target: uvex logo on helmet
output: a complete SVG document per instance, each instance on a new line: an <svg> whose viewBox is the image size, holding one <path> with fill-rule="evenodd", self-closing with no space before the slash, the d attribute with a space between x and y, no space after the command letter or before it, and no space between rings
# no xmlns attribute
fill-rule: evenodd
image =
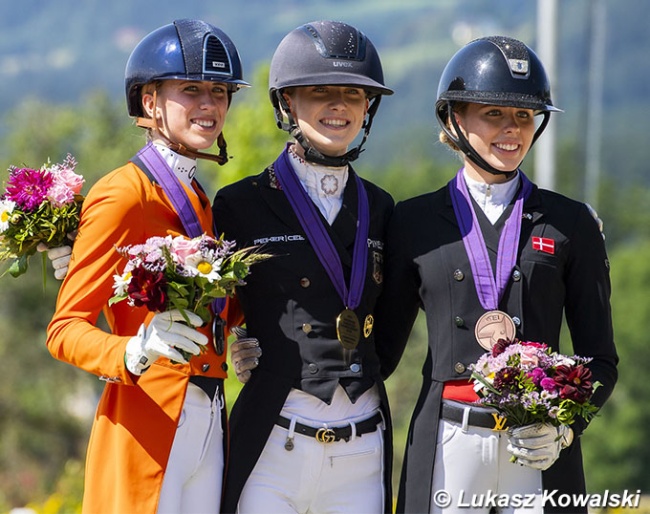
<svg viewBox="0 0 650 514"><path fill-rule="evenodd" d="M353 63L346 61L333 61L332 63L333 67L346 68L354 68L354 67Z"/></svg>

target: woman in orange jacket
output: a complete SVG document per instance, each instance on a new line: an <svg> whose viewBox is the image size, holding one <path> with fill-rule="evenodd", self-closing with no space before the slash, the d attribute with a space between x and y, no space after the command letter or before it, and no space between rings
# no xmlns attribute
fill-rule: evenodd
<svg viewBox="0 0 650 514"><path fill-rule="evenodd" d="M190 325L183 324L178 310L154 315L144 307L134 307L125 302L107 305L113 293L113 276L121 272L126 262L114 248L143 243L150 236L214 234L211 203L194 177L197 157L207 158L222 164L227 160L226 145L221 132L233 93L249 84L243 81L239 54L229 37L218 28L198 20L179 20L153 31L136 46L127 63L125 80L128 111L147 130L149 142L130 162L106 175L93 186L85 200L68 272L60 290L55 314L48 328L47 345L53 356L98 376L106 385L96 412L87 453L83 512L219 512L224 462L224 419L223 381L227 372L222 325L239 321L231 308L215 314L216 323L205 325L190 313ZM105 316L110 332L96 326L101 312ZM203 153L217 140L221 155ZM195 354L188 362L177 349ZM206 345L207 351L200 353L198 345Z"/></svg>

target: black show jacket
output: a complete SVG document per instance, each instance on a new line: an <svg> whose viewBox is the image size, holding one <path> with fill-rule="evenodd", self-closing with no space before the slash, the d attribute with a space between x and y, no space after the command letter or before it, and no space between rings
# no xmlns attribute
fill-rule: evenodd
<svg viewBox="0 0 650 514"><path fill-rule="evenodd" d="M376 312L376 340L384 378L392 372L400 359L419 309L425 311L428 335L428 353L424 364L422 388L411 420L398 500L398 512L430 512L431 490L442 390L445 382L470 377L470 367L484 351L473 336L476 322L485 311L479 302L472 273L447 187L436 191L396 204L387 238L385 285ZM499 306L518 323L516 337L522 340L544 342L558 352L563 314L568 322L574 354L594 358L589 365L594 379L602 383L592 401L601 406L611 393L617 378L617 356L614 343L610 307L609 265L602 236L595 221L584 204L536 187L524 205L517 262ZM585 491L579 436L585 426L584 419L572 424L576 437L574 443L562 452L558 461L542 475L546 491L558 490L557 495ZM493 227L481 222L487 247L492 259L496 255L499 234L497 229L503 218ZM533 236L554 240L554 253L539 251L533 248ZM457 498L458 492L449 491Z"/></svg>
<svg viewBox="0 0 650 514"><path fill-rule="evenodd" d="M344 306L323 266L318 258L270 167L258 176L250 177L223 188L217 193L213 207L217 232L229 240L235 240L240 248L254 245L275 256L252 267L246 285L238 289L237 297L243 309L249 336L259 340L263 352L259 365L233 405L230 420L230 450L222 508L223 512L234 512L242 489L261 452L291 389L298 388L330 403L337 385L342 384L352 402L377 383L387 424L385 435L385 473L386 511L390 512L392 505L390 481L392 454L392 440L388 402L380 374L380 364L375 350L374 331L367 337L362 336L356 349L344 351L336 336L335 320ZM368 240L368 258L365 286L359 307L355 310L362 325L372 313L383 283L383 252L385 232L394 204L391 195L364 179L370 207L370 224ZM331 227L323 220L340 256L348 286L357 221L357 189L353 171L350 167L342 208Z"/></svg>

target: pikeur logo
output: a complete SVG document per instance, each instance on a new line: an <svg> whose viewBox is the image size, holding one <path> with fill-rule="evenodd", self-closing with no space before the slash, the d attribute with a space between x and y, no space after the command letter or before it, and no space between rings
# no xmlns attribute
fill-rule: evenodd
<svg viewBox="0 0 650 514"><path fill-rule="evenodd" d="M353 64L349 62L343 61L333 61L333 66L335 67L339 67L352 68L353 66Z"/></svg>

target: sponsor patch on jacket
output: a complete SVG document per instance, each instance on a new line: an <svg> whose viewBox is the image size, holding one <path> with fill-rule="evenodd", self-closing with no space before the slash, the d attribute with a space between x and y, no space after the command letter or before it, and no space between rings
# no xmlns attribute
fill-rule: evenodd
<svg viewBox="0 0 650 514"><path fill-rule="evenodd" d="M278 235L258 238L253 241L253 245L260 245L270 243L295 242L296 241L304 241L305 239L302 235L298 234L289 235L283 234L285 235Z"/></svg>
<svg viewBox="0 0 650 514"><path fill-rule="evenodd" d="M532 238L532 249L553 255L555 252L555 243L554 239L534 236Z"/></svg>

